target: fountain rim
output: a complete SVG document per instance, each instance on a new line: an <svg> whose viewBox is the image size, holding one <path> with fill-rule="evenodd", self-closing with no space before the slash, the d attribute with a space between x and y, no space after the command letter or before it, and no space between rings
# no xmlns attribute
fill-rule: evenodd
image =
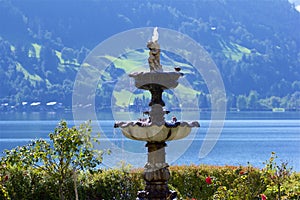
<svg viewBox="0 0 300 200"><path fill-rule="evenodd" d="M188 136L190 133L192 128L195 127L200 127L200 125L198 121L185 122L179 122L176 124L170 124L168 125L167 123L163 124L150 123L144 126L139 125L135 122L131 121L132 122L120 122L115 124L115 128L120 128L124 136L130 139L141 141L144 141L157 143L174 140L178 140Z"/></svg>

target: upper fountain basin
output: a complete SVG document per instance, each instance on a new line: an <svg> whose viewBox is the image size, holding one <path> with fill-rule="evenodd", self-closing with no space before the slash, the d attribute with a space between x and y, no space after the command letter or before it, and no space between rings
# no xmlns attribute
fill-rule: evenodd
<svg viewBox="0 0 300 200"><path fill-rule="evenodd" d="M173 126L150 124L151 125L142 126L138 125L134 122L122 122L116 123L118 128L119 126L124 136L128 138L135 140L151 142L161 142L181 139L189 135L191 131L191 128L196 127L200 127L199 123L195 121L193 122L180 122L177 126Z"/></svg>
<svg viewBox="0 0 300 200"><path fill-rule="evenodd" d="M161 89L169 89L177 87L178 83L177 80L178 82L179 77L183 75L182 73L176 72L169 72L157 71L151 72L153 71L149 72L136 72L129 74L129 76L134 78L135 80L135 86L140 89L144 89L147 90L151 89L152 85L159 85L163 88Z"/></svg>

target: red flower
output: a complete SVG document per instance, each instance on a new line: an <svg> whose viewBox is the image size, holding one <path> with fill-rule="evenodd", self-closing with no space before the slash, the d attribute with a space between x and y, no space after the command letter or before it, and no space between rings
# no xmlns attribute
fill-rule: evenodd
<svg viewBox="0 0 300 200"><path fill-rule="evenodd" d="M239 173L240 175L244 175L246 173L244 171L240 171Z"/></svg>
<svg viewBox="0 0 300 200"><path fill-rule="evenodd" d="M212 180L210 176L208 176L205 180L207 184L212 184Z"/></svg>
<svg viewBox="0 0 300 200"><path fill-rule="evenodd" d="M4 181L7 181L9 178L7 174L4 179Z"/></svg>
<svg viewBox="0 0 300 200"><path fill-rule="evenodd" d="M262 194L261 195L261 200L267 200L267 199L266 195Z"/></svg>

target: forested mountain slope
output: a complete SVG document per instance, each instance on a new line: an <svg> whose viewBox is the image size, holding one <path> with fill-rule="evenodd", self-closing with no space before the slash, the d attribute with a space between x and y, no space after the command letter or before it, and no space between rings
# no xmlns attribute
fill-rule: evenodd
<svg viewBox="0 0 300 200"><path fill-rule="evenodd" d="M102 1L98 0L84 1L77 0L72 1L0 0L0 94L1 110L22 109L22 102L40 102L44 104L48 102L60 102L62 107L70 107L72 99L72 91L74 79L82 61L97 44L113 35L133 28L155 26L173 29L188 35L198 42L208 51L220 70L224 81L228 99L228 108L251 109L267 109L278 107L294 110L300 108L300 13L295 10L293 5L286 0L269 1L265 0L249 0L245 1L227 0L154 1ZM98 93L102 101L97 102L99 109L109 105L111 93L102 91L109 91L114 85L104 84ZM200 107L209 108L209 96L204 85L194 86L199 91L203 92L199 95ZM115 73L125 73L117 66L113 66L110 75L115 77Z"/></svg>

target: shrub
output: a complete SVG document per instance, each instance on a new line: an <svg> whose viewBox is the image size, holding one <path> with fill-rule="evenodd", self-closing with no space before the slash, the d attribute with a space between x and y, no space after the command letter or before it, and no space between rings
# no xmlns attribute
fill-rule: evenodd
<svg viewBox="0 0 300 200"><path fill-rule="evenodd" d="M53 194L53 199L57 198L56 192L60 199L78 199L77 182L77 174L79 170L86 170L93 169L102 162L102 152L94 149L91 139L91 131L90 122L81 124L79 128L73 127L70 129L65 121L61 121L55 129L54 132L49 134L51 143L41 139L33 141L29 144L24 146L18 147L9 151L7 150L1 160L1 165L4 166L1 173L10 175L10 181L6 184L9 190L9 194L16 199L32 199L37 198L35 193L39 193L39 188L43 189L41 193L49 192L49 194ZM52 197L48 195L47 199L52 199ZM29 198L29 196L34 193L35 195ZM93 142L99 142L96 138Z"/></svg>
<svg viewBox="0 0 300 200"><path fill-rule="evenodd" d="M264 194L270 199L276 199L276 192L267 189L271 187L271 183L266 182L263 170L258 169L250 166L246 167L233 167L229 166L221 167L199 165L201 166L177 166L169 167L172 175L169 181L170 189L178 191L178 199L188 200L215 199L230 199L234 200L243 199L261 199L261 195ZM87 200L125 200L136 199L137 191L143 190L145 186L142 177L142 173L143 169L118 168L118 169L91 170L89 171L80 170L78 173L78 199ZM7 193L10 195L11 199L48 199L50 200L59 199L56 184L51 178L45 177L43 172L33 168L25 170L14 167L9 167L8 174L9 178L3 184L6 188ZM300 199L300 173L291 173L282 184L282 199ZM72 191L74 187L72 182L66 184L68 191ZM74 191L72 196L68 196L68 199L75 199Z"/></svg>
<svg viewBox="0 0 300 200"><path fill-rule="evenodd" d="M299 185L300 185L298 180L298 182L293 180L291 175L292 171L292 168L289 168L287 162L282 162L278 165L276 162L277 157L273 151L272 154L270 158L265 164L265 168L262 170L264 179L267 184L266 194L269 198L281 200L282 199L287 199L297 197L299 197L300 189Z"/></svg>
<svg viewBox="0 0 300 200"><path fill-rule="evenodd" d="M81 194L82 199L112 199L121 200L136 199L137 191L142 190L144 186L140 171L135 171L120 169L108 169L104 170L101 170L95 173L83 173L80 179L84 184L81 185L81 189L79 190Z"/></svg>
<svg viewBox="0 0 300 200"><path fill-rule="evenodd" d="M273 158L274 154L271 155L272 166L278 170L276 173L273 170L265 170L270 168L270 163L266 163L266 167L262 170L255 168L250 165L246 167L239 166L239 167L228 166L222 167L199 165L201 166L178 166L170 167L171 173L172 175L169 184L175 187L180 193L183 199L191 199L195 200L206 199L230 199L234 200L245 199L261 199L266 196L269 199L300 199L300 173L290 173L290 169L286 167L287 163L284 162L277 166ZM277 189L280 184L280 197ZM277 174L276 177L271 177L275 174Z"/></svg>
<svg viewBox="0 0 300 200"><path fill-rule="evenodd" d="M6 200L10 200L10 198L7 191L5 185L4 187L3 182L7 181L8 180L8 176L4 176L4 180L2 180L2 176L0 176L0 199Z"/></svg>

